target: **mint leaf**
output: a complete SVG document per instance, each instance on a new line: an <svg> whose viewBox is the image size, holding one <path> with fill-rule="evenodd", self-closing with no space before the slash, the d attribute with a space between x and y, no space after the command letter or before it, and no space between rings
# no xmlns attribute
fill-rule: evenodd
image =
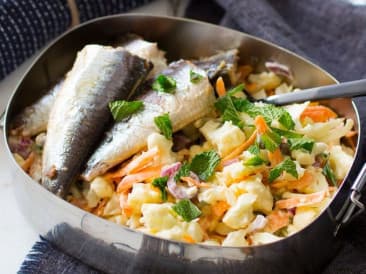
<svg viewBox="0 0 366 274"><path fill-rule="evenodd" d="M302 137L304 138L292 138L288 139L288 142L290 146L290 151L295 150L302 149L308 151L310 154L312 151L313 147L315 143L314 140L312 140L308 138Z"/></svg>
<svg viewBox="0 0 366 274"><path fill-rule="evenodd" d="M189 222L197 218L201 215L201 212L197 206L193 204L190 200L186 199L180 201L179 202L172 206L172 208L176 213L182 217L184 221Z"/></svg>
<svg viewBox="0 0 366 274"><path fill-rule="evenodd" d="M118 100L109 103L109 108L115 121L120 121L125 118L141 109L143 106L143 102L141 101L130 101Z"/></svg>
<svg viewBox="0 0 366 274"><path fill-rule="evenodd" d="M204 76L195 72L192 70L190 70L190 80L192 83L196 83L200 82L203 78Z"/></svg>
<svg viewBox="0 0 366 274"><path fill-rule="evenodd" d="M251 158L244 162L244 165L249 166L256 166L261 165L265 163L266 163L266 161L257 155L255 155L255 156Z"/></svg>
<svg viewBox="0 0 366 274"><path fill-rule="evenodd" d="M274 132L272 131L267 131L266 133L262 134L260 138L266 149L272 152L276 150L279 146L281 143L281 137Z"/></svg>
<svg viewBox="0 0 366 274"><path fill-rule="evenodd" d="M215 102L215 108L219 110L222 115L222 119L225 121L230 121L235 125L242 129L243 125L243 121L240 118L239 114L236 109L233 102L232 97L227 94L227 95L220 98Z"/></svg>
<svg viewBox="0 0 366 274"><path fill-rule="evenodd" d="M164 202L167 201L167 189L166 191L167 182L169 178L168 176L163 176L165 177L156 178L153 180L152 185L160 189L162 195L162 199Z"/></svg>
<svg viewBox="0 0 366 274"><path fill-rule="evenodd" d="M333 171L329 164L329 162L328 160L323 168L322 174L323 172L323 174L332 185L333 183L333 186L337 186L337 181L336 179Z"/></svg>
<svg viewBox="0 0 366 274"><path fill-rule="evenodd" d="M298 175L295 162L288 158L286 159L271 170L269 174L269 181L272 182L277 178L285 171L295 177L298 178Z"/></svg>
<svg viewBox="0 0 366 274"><path fill-rule="evenodd" d="M248 100L240 98L233 98L233 102L235 107L237 111L246 113L253 118L261 114L269 125L271 124L273 120L277 120L279 123L287 129L294 129L295 124L291 116L283 107L279 107L269 104L262 103L261 105L256 105Z"/></svg>
<svg viewBox="0 0 366 274"><path fill-rule="evenodd" d="M179 181L181 177L184 177L189 176L190 172L190 165L187 163L183 163L180 168L177 172L174 177L174 179L177 183Z"/></svg>
<svg viewBox="0 0 366 274"><path fill-rule="evenodd" d="M152 89L159 92L170 93L172 94L175 93L176 85L176 81L171 77L161 74L155 80L152 85Z"/></svg>
<svg viewBox="0 0 366 274"><path fill-rule="evenodd" d="M216 151L211 150L211 151L204 152L196 155L192 160L190 166L190 170L197 174L200 179L202 180L206 180L212 176L216 167L219 163L220 161L220 157Z"/></svg>
<svg viewBox="0 0 366 274"><path fill-rule="evenodd" d="M256 144L250 146L247 150L248 151L252 154L255 155L259 155L260 151L260 149L258 143L254 143Z"/></svg>
<svg viewBox="0 0 366 274"><path fill-rule="evenodd" d="M304 136L301 134L297 133L293 131L284 130L272 127L271 126L272 131L273 131L279 135L280 136L287 138L287 139L292 138L301 138Z"/></svg>
<svg viewBox="0 0 366 274"><path fill-rule="evenodd" d="M231 89L227 92L227 95L232 96L241 91L244 89L244 84L240 84L235 87Z"/></svg>
<svg viewBox="0 0 366 274"><path fill-rule="evenodd" d="M155 124L167 139L171 140L173 131L172 128L172 124L168 113L167 113L160 116L158 116L154 118L154 122Z"/></svg>

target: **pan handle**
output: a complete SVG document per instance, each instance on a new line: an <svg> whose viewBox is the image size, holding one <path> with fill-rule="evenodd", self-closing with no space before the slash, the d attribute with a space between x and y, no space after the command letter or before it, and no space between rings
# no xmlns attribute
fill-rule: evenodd
<svg viewBox="0 0 366 274"><path fill-rule="evenodd" d="M356 217L362 213L365 209L365 205L360 201L362 195L361 191L366 183L366 163L364 163L361 170L358 175L351 188L351 193L348 200L339 213L336 218L339 220L334 233L336 235L341 227L349 223Z"/></svg>
<svg viewBox="0 0 366 274"><path fill-rule="evenodd" d="M2 130L3 132L5 125L5 111L1 113L0 118L0 130Z"/></svg>

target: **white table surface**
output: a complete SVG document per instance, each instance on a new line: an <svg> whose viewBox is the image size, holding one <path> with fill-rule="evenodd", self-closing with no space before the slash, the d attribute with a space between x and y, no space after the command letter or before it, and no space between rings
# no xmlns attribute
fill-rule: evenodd
<svg viewBox="0 0 366 274"><path fill-rule="evenodd" d="M21 264L33 245L39 238L38 234L26 221L19 209L16 202L13 190L12 180L9 160L5 150L4 138L1 133L0 142L0 222L0 273L17 273ZM35 57L32 57L6 78L0 82L0 113L4 110L9 99L19 80L26 70L30 65ZM167 0L159 0L133 11L134 12L141 12L160 15L172 15L172 9ZM178 15L182 15L189 0L181 0Z"/></svg>

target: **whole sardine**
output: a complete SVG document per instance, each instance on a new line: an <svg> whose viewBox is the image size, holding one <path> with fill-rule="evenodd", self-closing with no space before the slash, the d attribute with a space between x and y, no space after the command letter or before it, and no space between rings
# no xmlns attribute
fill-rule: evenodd
<svg viewBox="0 0 366 274"><path fill-rule="evenodd" d="M147 138L151 133L159 131L154 123L154 117L168 113L172 122L173 131L176 131L209 113L212 109L215 99L212 87L205 72L197 67L191 62L182 60L171 64L162 74L172 77L176 82L176 92L172 94L151 90L137 99L142 100L144 104L144 110L132 115L130 119L116 123L109 131L99 147L90 158L82 175L84 179L89 181L143 149L147 143ZM204 77L198 83L193 83L190 79L191 71L196 72Z"/></svg>
<svg viewBox="0 0 366 274"><path fill-rule="evenodd" d="M150 64L138 57L133 55L121 48L115 48L96 45L86 45L78 54L72 69L67 75L61 90L57 94L55 103L51 111L48 125L46 142L44 148L42 174L42 184L52 192L62 197L68 193L69 186L81 172L82 165L88 158L102 136L112 117L108 107L109 102L121 99L127 99L133 94L136 88L145 78L150 70Z"/></svg>
<svg viewBox="0 0 366 274"><path fill-rule="evenodd" d="M30 137L46 131L50 112L55 100L56 94L60 89L64 80L62 79L45 95L37 101L20 112L11 123L12 135L20 135L26 137ZM154 65L152 70L149 75L151 77L160 71L167 67L166 60L164 56L166 54L158 48L156 43L149 42L136 35L129 35L122 38L116 43L117 48L121 46L132 54L151 62Z"/></svg>
<svg viewBox="0 0 366 274"><path fill-rule="evenodd" d="M52 107L54 103L55 97L57 93L60 89L63 83L64 79L62 79L48 92L41 98L31 105L26 107L23 111L18 114L11 123L11 135L20 135L26 137L30 137L42 132L45 132L47 128L47 123L49 118L49 114Z"/></svg>

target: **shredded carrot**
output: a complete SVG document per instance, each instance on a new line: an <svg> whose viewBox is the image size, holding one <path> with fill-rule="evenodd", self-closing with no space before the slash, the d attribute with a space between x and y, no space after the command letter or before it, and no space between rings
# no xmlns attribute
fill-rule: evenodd
<svg viewBox="0 0 366 274"><path fill-rule="evenodd" d="M256 129L257 129L259 134L263 134L267 132L268 130L269 132L269 128L263 116L259 115L255 118L254 123L255 127L256 125Z"/></svg>
<svg viewBox="0 0 366 274"><path fill-rule="evenodd" d="M309 118L314 122L325 122L332 118L336 118L337 114L329 108L325 106L319 105L315 106L307 106L300 116L300 121L304 123L305 118Z"/></svg>
<svg viewBox="0 0 366 274"><path fill-rule="evenodd" d="M353 137L357 135L357 131L349 131L349 132L345 134L345 137L349 138Z"/></svg>
<svg viewBox="0 0 366 274"><path fill-rule="evenodd" d="M92 213L98 216L101 216L103 213L105 206L107 202L107 199L102 199L98 204L98 206L94 209L93 209Z"/></svg>
<svg viewBox="0 0 366 274"><path fill-rule="evenodd" d="M120 178L128 174L132 174L140 171L145 168L154 164L154 159L159 156L159 151L156 146L152 148L141 154L132 160L126 165L124 166L120 169L112 173L109 177L113 179L116 178Z"/></svg>
<svg viewBox="0 0 366 274"><path fill-rule="evenodd" d="M221 97L225 96L226 92L225 84L222 77L219 77L216 82L216 91L219 97Z"/></svg>
<svg viewBox="0 0 366 274"><path fill-rule="evenodd" d="M294 197L282 200L280 200L276 202L276 207L279 209L289 209L301 206L305 206L315 204L321 202L325 197L327 193L326 191L320 191L310 194L298 194L294 195Z"/></svg>
<svg viewBox="0 0 366 274"><path fill-rule="evenodd" d="M240 75L239 77L244 80L245 80L246 77L253 71L253 67L249 65L243 65L238 67L238 71Z"/></svg>
<svg viewBox="0 0 366 274"><path fill-rule="evenodd" d="M184 240L189 243L196 243L196 242L191 236L186 234L186 235L183 236L183 240Z"/></svg>
<svg viewBox="0 0 366 274"><path fill-rule="evenodd" d="M250 93L256 93L258 90L258 85L255 83L249 83L245 85L245 90L249 92Z"/></svg>
<svg viewBox="0 0 366 274"><path fill-rule="evenodd" d="M194 185L198 187L211 187L212 185L208 183L202 182L199 181L194 179L195 178L189 177L184 176L179 179L183 181L184 181L192 185Z"/></svg>
<svg viewBox="0 0 366 274"><path fill-rule="evenodd" d="M131 217L133 213L133 208L131 206L127 205L127 200L128 196L127 192L125 192L121 194L119 198L120 204L120 208L121 206L122 211L126 217Z"/></svg>
<svg viewBox="0 0 366 274"><path fill-rule="evenodd" d="M293 215L290 212L281 210L276 210L272 212L267 216L267 223L265 227L265 231L272 233L277 231L278 230L289 225L290 221L290 217Z"/></svg>
<svg viewBox="0 0 366 274"><path fill-rule="evenodd" d="M230 207L230 206L227 202L223 201L218 201L213 205L212 206L212 210L213 214L217 216L217 217L221 217Z"/></svg>
<svg viewBox="0 0 366 274"><path fill-rule="evenodd" d="M141 182L154 177L159 177L161 170L161 166L157 166L155 167L149 167L142 170L138 173L127 175L121 180L117 187L117 192L124 192L128 190L132 187L134 183Z"/></svg>
<svg viewBox="0 0 366 274"><path fill-rule="evenodd" d="M269 185L273 188L279 188L286 187L291 190L301 190L307 187L314 182L314 177L311 171L307 170L306 169L302 177L297 180L290 180L292 181L285 180L277 181Z"/></svg>
<svg viewBox="0 0 366 274"><path fill-rule="evenodd" d="M225 166L227 162L238 156L245 150L251 146L255 141L257 136L257 130L255 130L249 138L245 142L235 149L229 154L223 158L221 162L221 166Z"/></svg>
<svg viewBox="0 0 366 274"><path fill-rule="evenodd" d="M25 161L22 163L21 168L25 171L27 172L30 168L32 165L34 161L36 156L34 152L31 152Z"/></svg>
<svg viewBox="0 0 366 274"><path fill-rule="evenodd" d="M276 166L277 165L283 161L283 156L281 152L280 148L277 148L274 152L268 151L268 158L270 162L272 167Z"/></svg>

